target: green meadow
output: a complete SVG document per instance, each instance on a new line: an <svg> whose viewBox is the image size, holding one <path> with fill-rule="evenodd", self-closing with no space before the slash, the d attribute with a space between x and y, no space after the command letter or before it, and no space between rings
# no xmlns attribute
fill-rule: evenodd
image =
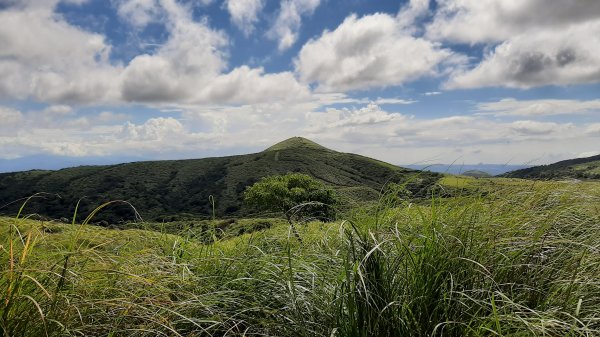
<svg viewBox="0 0 600 337"><path fill-rule="evenodd" d="M130 222L116 227L91 225L103 210L104 204L89 214L75 216L72 223L33 219L25 202L18 216L0 218L0 293L0 332L5 336L600 336L600 182L545 182L514 179L444 176L429 197L415 199L397 193L383 192L376 201L354 205L340 213L332 222L300 221L295 224L301 241L291 231L290 225L281 217L221 219L171 222Z"/></svg>

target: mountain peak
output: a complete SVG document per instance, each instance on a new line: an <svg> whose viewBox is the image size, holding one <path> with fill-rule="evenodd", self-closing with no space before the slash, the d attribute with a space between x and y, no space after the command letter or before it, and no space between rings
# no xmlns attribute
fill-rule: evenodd
<svg viewBox="0 0 600 337"><path fill-rule="evenodd" d="M301 137L293 137L275 144L264 151L276 151L288 149L307 148L313 149L330 150L308 139Z"/></svg>

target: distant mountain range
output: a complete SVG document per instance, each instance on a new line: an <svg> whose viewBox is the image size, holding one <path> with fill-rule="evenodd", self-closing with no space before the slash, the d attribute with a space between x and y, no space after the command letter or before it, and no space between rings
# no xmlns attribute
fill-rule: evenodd
<svg viewBox="0 0 600 337"><path fill-rule="evenodd" d="M262 177L293 172L306 173L333 187L343 200L350 201L376 200L383 185L389 182L403 182L411 178L410 190L417 195L438 180L441 174L411 170L359 155L330 150L304 138L293 137L258 153L234 156L184 160L149 161L114 165L82 166L57 170L37 170L0 174L0 214L15 214L23 201L17 201L39 192L45 192L44 199L35 199L24 209L27 214L36 213L53 218L72 217L77 200L83 197L79 214L86 215L95 207L108 200L126 200L136 207L139 213L146 219L163 219L171 217L210 217L213 209L210 200L215 200L215 212L218 217L243 215L253 212L243 205L243 191ZM101 213L102 217L112 221L131 218L133 213L130 207L120 206Z"/></svg>
<svg viewBox="0 0 600 337"><path fill-rule="evenodd" d="M55 170L72 167L86 165L110 165L128 162L144 160L146 158L118 157L112 157L108 159L105 157L75 157L52 155L33 155L14 159L0 159L0 173L5 173L38 169L51 170Z"/></svg>
<svg viewBox="0 0 600 337"><path fill-rule="evenodd" d="M566 160L551 164L531 167L508 172L502 175L504 177L528 179L539 179L543 180L558 179L600 179L600 155L589 157Z"/></svg>
<svg viewBox="0 0 600 337"><path fill-rule="evenodd" d="M500 175L504 173L525 168L532 167L528 165L518 165L496 164L430 164L428 165L405 165L405 167L418 170L424 170L433 172L453 174L463 174L469 171L478 171L486 173L492 176Z"/></svg>

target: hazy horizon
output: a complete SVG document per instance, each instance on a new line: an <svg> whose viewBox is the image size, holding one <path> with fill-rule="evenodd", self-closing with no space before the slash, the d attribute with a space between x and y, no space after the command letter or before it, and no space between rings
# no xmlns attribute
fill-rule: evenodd
<svg viewBox="0 0 600 337"><path fill-rule="evenodd" d="M164 157L158 158L146 157L74 157L50 155L36 155L10 160L0 159L0 173L4 173L34 170L56 170L81 166L111 165L145 161L168 160L187 160L208 158L212 156L193 158L172 158ZM453 163L436 163L432 162L422 163L390 163L399 166L422 170L426 170L443 173L460 173L468 170L479 169L495 175L518 169L532 166L531 162L527 164L503 163L468 163L460 162L458 158ZM227 154L223 156L232 156L250 154L262 151Z"/></svg>

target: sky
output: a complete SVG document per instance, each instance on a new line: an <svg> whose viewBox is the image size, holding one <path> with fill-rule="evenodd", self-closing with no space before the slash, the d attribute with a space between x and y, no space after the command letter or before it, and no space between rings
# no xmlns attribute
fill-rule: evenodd
<svg viewBox="0 0 600 337"><path fill-rule="evenodd" d="M600 153L600 0L413 0L407 1L367 0L0 0L0 171L141 160L198 158L257 152L291 136L303 136L335 150L362 154L399 165L437 163L542 164Z"/></svg>

